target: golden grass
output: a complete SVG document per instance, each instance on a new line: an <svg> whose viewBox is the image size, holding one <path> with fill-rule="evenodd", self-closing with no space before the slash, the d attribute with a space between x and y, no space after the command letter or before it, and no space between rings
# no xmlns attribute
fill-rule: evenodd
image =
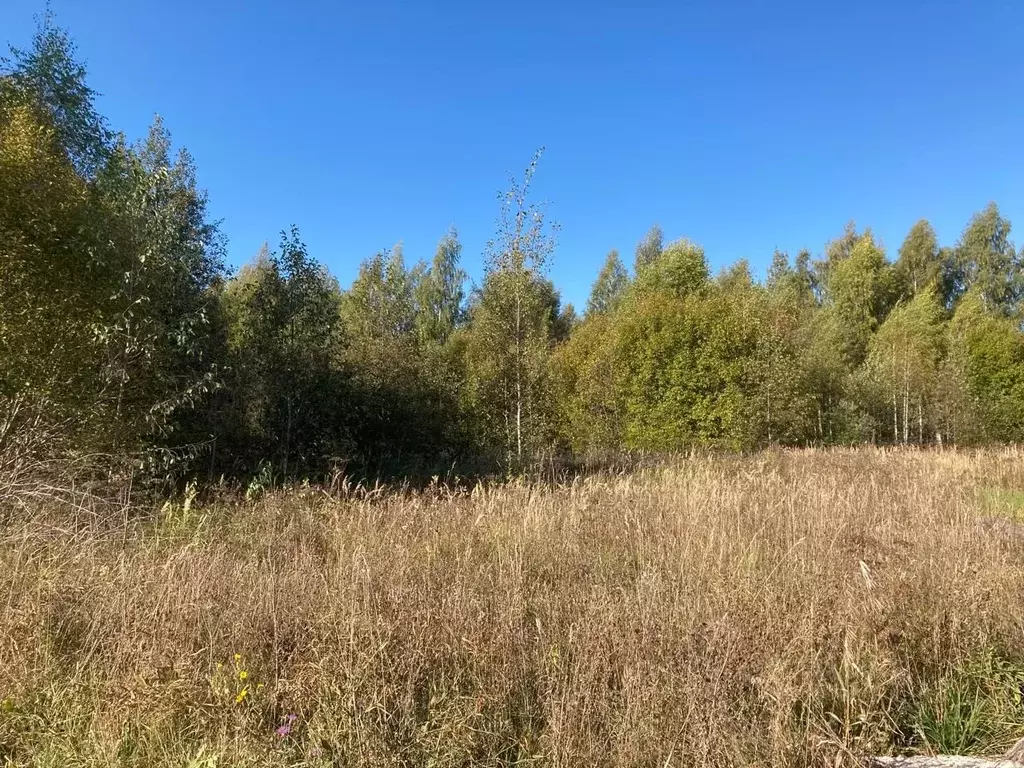
<svg viewBox="0 0 1024 768"><path fill-rule="evenodd" d="M251 766L633 766L844 765L867 753L947 749L997 753L1024 732L1024 527L981 509L987 489L1024 490L1024 455L1014 450L940 453L859 449L695 458L617 476L592 476L557 485L487 485L462 493L438 487L423 493L349 492L335 499L316 489L297 489L251 502L220 502L189 509L174 504L152 519L123 524L57 525L52 513L6 525L0 549L0 757L12 765Z"/></svg>

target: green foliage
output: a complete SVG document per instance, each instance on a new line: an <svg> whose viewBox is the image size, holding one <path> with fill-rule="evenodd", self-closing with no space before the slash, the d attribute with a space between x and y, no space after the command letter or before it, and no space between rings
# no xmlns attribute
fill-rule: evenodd
<svg viewBox="0 0 1024 768"><path fill-rule="evenodd" d="M92 94L84 82L84 70L71 57L73 45L47 16L29 51L15 51L13 68L0 87L0 162L3 166L0 263L4 276L0 290L0 346L7 352L0 366L0 413L19 413L59 431L72 448L137 460L173 456L151 452L171 441L180 409L192 406L215 386L215 363L204 354L211 289L220 272L221 254L217 228L206 221L205 196L196 188L193 163L184 152L171 161L169 137L158 121L145 142L130 147L123 139L108 145L105 131L92 110Z"/></svg>
<svg viewBox="0 0 1024 768"><path fill-rule="evenodd" d="M841 246L835 246L834 252L841 255L830 255L826 282L828 303L833 306L842 329L844 351L851 364L858 365L863 361L871 335L880 325L893 301L895 292L895 281L892 268L886 261L884 252L875 243L872 235L868 233L858 238L850 246L848 238L841 241Z"/></svg>
<svg viewBox="0 0 1024 768"><path fill-rule="evenodd" d="M649 265L658 260L662 253L664 236L661 227L655 224L637 245L635 250L634 273L638 275Z"/></svg>
<svg viewBox="0 0 1024 768"><path fill-rule="evenodd" d="M588 318L577 328L568 341L557 349L552 360L552 373L560 438L573 454L585 457L589 456L612 455L623 446L623 404L617 375L619 343L617 318L601 313Z"/></svg>
<svg viewBox="0 0 1024 768"><path fill-rule="evenodd" d="M595 280L582 322L547 275L557 233L529 192L540 154L502 196L496 237L488 244L483 280L466 300L461 244L454 228L442 237L431 259L407 263L400 243L365 260L347 291L310 255L294 227L229 280L224 269L225 246L187 151L176 151L160 118L137 144L107 130L69 36L46 14L27 50L15 49L0 69L0 467L8 488L24 486L22 470L54 457L110 456L92 475L125 478L131 473L183 485L201 471L260 489L300 478L343 472L366 477L530 470L559 450L571 456L609 457L620 451L852 443L971 443L1024 440L1024 259L1009 240L1010 225L993 203L972 218L955 247L943 247L927 220L913 224L893 264L869 231L850 225L820 255L775 253L762 284L745 260L723 267L712 280L704 248L684 238L668 244L657 225L637 244L633 280L616 251L610 251Z"/></svg>
<svg viewBox="0 0 1024 768"><path fill-rule="evenodd" d="M963 233L953 253L954 274L952 280L954 297L959 298L974 286L983 303L989 310L1008 316L1019 310L1021 299L1024 295L1024 265L1009 238L1011 227L1010 222L1001 216L997 206L991 202L985 209L974 216Z"/></svg>
<svg viewBox="0 0 1024 768"><path fill-rule="evenodd" d="M459 265L461 247L453 230L442 239L431 264L420 263L407 271L399 248L364 262L354 285L343 295L341 307L345 336L339 356L351 385L350 408L355 416L352 428L353 449L363 470L386 474L415 471L433 474L446 472L463 460L466 442L461 401L465 378L458 355L459 345L456 335L464 318L463 295L464 274Z"/></svg>
<svg viewBox="0 0 1024 768"><path fill-rule="evenodd" d="M990 653L968 661L961 667L955 668L935 682L922 686L912 717L911 727L923 750L943 754L1000 754L1017 739L1024 722L1024 666Z"/></svg>
<svg viewBox="0 0 1024 768"><path fill-rule="evenodd" d="M402 248L399 244L390 252L379 253L361 265L358 277L346 295L342 307L342 315L347 331L355 337L381 341L409 336L414 327L414 302L412 277L405 268Z"/></svg>
<svg viewBox="0 0 1024 768"><path fill-rule="evenodd" d="M508 470L519 471L536 461L549 442L550 432L548 358L552 343L552 316L557 313L556 295L543 273L554 246L554 232L546 223L542 207L529 201L528 194L540 155L538 151L520 183L514 179L503 199L497 235L489 244L484 283L471 304L467 351L470 407L475 411L484 445Z"/></svg>
<svg viewBox="0 0 1024 768"><path fill-rule="evenodd" d="M68 33L57 25L51 11L47 9L37 20L38 25L29 47L25 49L12 48L10 58L0 58L0 77L5 77L31 101L45 112L53 128L57 142L79 173L89 176L105 163L111 137L104 120L97 112L94 105L97 93L86 83L86 69L75 59L75 46Z"/></svg>
<svg viewBox="0 0 1024 768"><path fill-rule="evenodd" d="M22 102L19 92L0 80L0 294L0 395L7 399L23 397L48 404L51 414L58 417L86 410L90 392L95 391L95 363L99 350L88 326L96 319L105 288L80 278L89 272L92 260L79 234L90 220L90 192L84 181L76 174L44 112Z"/></svg>
<svg viewBox="0 0 1024 768"><path fill-rule="evenodd" d="M629 285L629 276L619 257L618 251L612 250L608 255L602 268L593 286L587 303L586 312L588 316L610 312L617 307Z"/></svg>
<svg viewBox="0 0 1024 768"><path fill-rule="evenodd" d="M745 259L741 259L728 267L723 269L716 278L716 284L720 289L740 295L754 286L754 280L750 270L749 262Z"/></svg>
<svg viewBox="0 0 1024 768"><path fill-rule="evenodd" d="M813 313L797 332L799 348L807 383L807 391L814 403L814 426L811 441L821 444L843 444L865 438L855 415L851 397L852 369L844 352L845 333L835 307L826 307Z"/></svg>
<svg viewBox="0 0 1024 768"><path fill-rule="evenodd" d="M191 407L214 387L217 363L209 358L207 344L213 289L222 271L222 246L216 227L207 221L205 194L197 189L194 165L185 151L170 159L170 137L158 118L145 141L131 149L119 141L96 179L97 208L103 219L105 240L93 252L108 277L109 297L93 330L105 353L102 374L105 406L115 430L109 441L116 450L122 450L138 437L168 438L174 429L177 410Z"/></svg>
<svg viewBox="0 0 1024 768"><path fill-rule="evenodd" d="M467 338L468 384L471 407L481 420L480 429L486 446L509 468L521 468L535 458L544 447L547 428L547 361L551 343L551 313L544 285L528 270L501 270L488 274L482 288L470 307L470 326Z"/></svg>
<svg viewBox="0 0 1024 768"><path fill-rule="evenodd" d="M745 287L735 298L745 315L755 323L756 342L753 352L747 363L747 393L745 419L747 426L747 443L751 445L774 444L798 444L809 441L814 433L816 409L808 356L804 354L802 333L810 315L809 302L813 300L809 283L804 283L797 273L788 271L782 279L770 280L765 288Z"/></svg>
<svg viewBox="0 0 1024 768"><path fill-rule="evenodd" d="M227 286L222 296L222 311L227 330L227 358L231 376L229 383L230 397L220 406L223 426L222 442L227 455L247 470L266 458L286 477L290 472L306 472L322 469L347 454L348 435L341 406L346 387L334 362L341 326L339 307L340 293L336 283L308 253L295 228L288 232L282 232L279 251L270 254L266 249Z"/></svg>
<svg viewBox="0 0 1024 768"><path fill-rule="evenodd" d="M1024 523L1024 490L1019 490L1000 487L979 487L978 492L978 500L981 511L985 514L1003 517L1019 523Z"/></svg>
<svg viewBox="0 0 1024 768"><path fill-rule="evenodd" d="M830 279L834 267L849 258L856 243L865 235L870 235L870 230L862 234L857 231L855 222L851 221L846 224L843 235L827 243L822 258L813 261L812 266L814 277L813 281L817 297L820 302L824 303L828 296Z"/></svg>
<svg viewBox="0 0 1024 768"><path fill-rule="evenodd" d="M897 306L870 340L864 370L869 384L874 390L874 403L867 403L867 410L874 411L878 420L877 434L885 434L887 421L892 442L910 443L912 433L917 442L924 443L926 434L933 435L937 421L932 410L938 388L939 365L943 349L943 324L942 311L934 288L930 284L908 302Z"/></svg>
<svg viewBox="0 0 1024 768"><path fill-rule="evenodd" d="M743 408L745 360L755 345L755 336L749 320L719 291L680 297L658 292L634 301L623 310L617 346L618 374L621 378L624 418L624 439L627 447L661 451L678 450L701 444L741 447L744 429L741 418Z"/></svg>
<svg viewBox="0 0 1024 768"><path fill-rule="evenodd" d="M678 298L683 298L704 288L708 282L709 272L703 249L690 241L684 239L669 244L654 261L649 262L638 274L635 283L635 290L640 293L661 293Z"/></svg>
<svg viewBox="0 0 1024 768"><path fill-rule="evenodd" d="M899 256L894 266L896 283L899 292L906 298L910 298L929 287L936 291L938 299L943 307L950 307L955 302L953 297L955 274L955 268L950 250L939 247L935 230L927 220L922 219L913 225L899 250Z"/></svg>
<svg viewBox="0 0 1024 768"><path fill-rule="evenodd" d="M777 250L774 253L767 273L766 286L770 293L783 303L801 307L811 307L815 302L815 279L811 263L810 253L804 249L799 253L793 265L790 264L788 255Z"/></svg>
<svg viewBox="0 0 1024 768"><path fill-rule="evenodd" d="M445 343L464 320L464 287L467 277L459 265L462 249L456 229L452 228L440 241L429 269L421 268L419 279L415 280L414 298L417 310L416 322L421 340L436 343Z"/></svg>
<svg viewBox="0 0 1024 768"><path fill-rule="evenodd" d="M959 434L968 442L999 441L1019 441L1024 439L1024 333L1017 322L1003 316L997 308L989 308L979 288L969 292L961 301L950 323L950 358L956 362L967 402L961 405L959 412L964 418L958 426Z"/></svg>

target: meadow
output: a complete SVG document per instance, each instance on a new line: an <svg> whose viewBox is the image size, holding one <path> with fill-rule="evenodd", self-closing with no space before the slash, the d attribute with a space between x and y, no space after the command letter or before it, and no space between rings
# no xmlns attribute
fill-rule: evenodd
<svg viewBox="0 0 1024 768"><path fill-rule="evenodd" d="M998 754L1024 733L1024 453L1015 449L940 451L862 449L767 451L747 456L692 456L618 473L606 472L551 482L519 482L406 489L298 486L241 496L178 497L149 511L39 503L7 508L0 532L0 765L19 766L785 766L850 766L869 754L931 753Z"/></svg>

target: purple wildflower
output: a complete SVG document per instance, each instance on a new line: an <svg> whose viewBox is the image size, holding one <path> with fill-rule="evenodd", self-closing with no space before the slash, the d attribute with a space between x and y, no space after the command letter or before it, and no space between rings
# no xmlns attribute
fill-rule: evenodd
<svg viewBox="0 0 1024 768"><path fill-rule="evenodd" d="M276 736L283 739L291 734L293 726L297 719L297 714L289 714L286 718L286 723L278 727L275 731Z"/></svg>

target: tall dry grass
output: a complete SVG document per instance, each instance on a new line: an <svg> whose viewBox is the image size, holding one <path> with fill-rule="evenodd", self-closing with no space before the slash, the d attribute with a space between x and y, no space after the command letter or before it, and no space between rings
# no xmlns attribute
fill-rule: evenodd
<svg viewBox="0 0 1024 768"><path fill-rule="evenodd" d="M43 511L6 526L0 546L0 756L12 765L629 766L844 765L867 753L943 749L996 753L1024 732L1024 529L1014 522L1014 490L1024 489L1024 456L1012 450L971 453L888 452L864 450L767 453L751 457L695 458L619 476L592 476L553 486L514 484L418 493L350 492L331 498L318 489L295 489L250 503L173 504L151 519L70 527Z"/></svg>

